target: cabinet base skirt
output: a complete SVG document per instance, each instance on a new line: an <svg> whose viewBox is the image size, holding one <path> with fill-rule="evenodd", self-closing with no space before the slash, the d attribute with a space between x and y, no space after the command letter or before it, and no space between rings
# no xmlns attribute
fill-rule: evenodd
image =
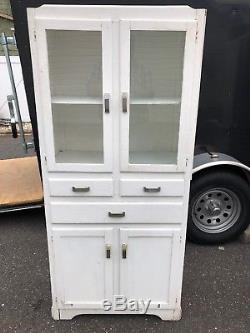
<svg viewBox="0 0 250 333"><path fill-rule="evenodd" d="M107 314L112 315L116 314L120 315L129 314L129 315L133 314L138 315L138 312L124 311L110 311L108 312L100 309L100 310L96 309L98 310L76 309L57 309L53 307L52 308L52 316L54 320L70 320L79 315L90 314L96 315L97 314ZM154 310L149 310L146 315L153 315L159 317L163 320L170 321L174 320L176 321L181 319L181 308L175 308L177 309L161 310L158 309Z"/></svg>

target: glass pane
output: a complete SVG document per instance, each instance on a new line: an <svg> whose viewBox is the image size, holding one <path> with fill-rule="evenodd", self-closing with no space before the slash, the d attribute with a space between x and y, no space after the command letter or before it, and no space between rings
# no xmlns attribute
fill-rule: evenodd
<svg viewBox="0 0 250 333"><path fill-rule="evenodd" d="M102 35L101 31L83 31L49 30L47 32L48 53L49 63L50 85L52 97L60 96L65 97L78 96L76 97L98 98L102 99Z"/></svg>
<svg viewBox="0 0 250 333"><path fill-rule="evenodd" d="M103 121L102 116L103 114L101 105L60 105L54 104L52 108L53 120L56 161L58 163L103 163L103 127L102 123Z"/></svg>
<svg viewBox="0 0 250 333"><path fill-rule="evenodd" d="M130 105L130 163L135 164L171 164L176 163L176 153L178 145L179 114L179 105Z"/></svg>
<svg viewBox="0 0 250 333"><path fill-rule="evenodd" d="M99 31L66 31L48 30L47 35L49 68L50 84L52 107L53 127L54 131L55 157L57 163L104 163L103 150L103 123L102 80L102 33Z"/></svg>
<svg viewBox="0 0 250 333"><path fill-rule="evenodd" d="M131 31L130 62L130 109L129 162L135 164L176 164L177 160L178 140L182 83L183 64L185 41L185 32L165 31Z"/></svg>

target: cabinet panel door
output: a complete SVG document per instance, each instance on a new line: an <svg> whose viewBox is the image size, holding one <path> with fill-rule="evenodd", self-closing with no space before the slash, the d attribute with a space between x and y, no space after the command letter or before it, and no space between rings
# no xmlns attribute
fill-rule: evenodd
<svg viewBox="0 0 250 333"><path fill-rule="evenodd" d="M121 119L121 161L122 171L184 171L189 151L193 149L188 132L190 118L194 119L193 114L196 114L196 109L192 107L192 89L195 60L195 41L197 21L177 21L121 20L120 44L121 54L121 98L122 102Z"/></svg>
<svg viewBox="0 0 250 333"><path fill-rule="evenodd" d="M112 244L113 240L113 228L54 228L54 234L55 265L56 287L60 307L69 307L91 309L103 309L103 299L111 299L113 292L113 264L112 247L109 259L106 252Z"/></svg>
<svg viewBox="0 0 250 333"><path fill-rule="evenodd" d="M38 109L43 125L48 168L52 171L112 171L112 92L112 41L111 22L107 20L86 20L83 16L82 20L75 20L69 16L67 20L38 18L36 30L36 47L39 66L42 70L38 72L39 87L40 89L38 99L40 101Z"/></svg>
<svg viewBox="0 0 250 333"><path fill-rule="evenodd" d="M120 265L120 294L124 296L128 299L142 300L146 301L150 299L150 308L166 309L173 307L177 296L176 294L182 274L181 268L178 260L180 260L179 254L180 236L179 229L165 228L120 228L120 235L121 256ZM125 247L126 251L126 259L122 252Z"/></svg>

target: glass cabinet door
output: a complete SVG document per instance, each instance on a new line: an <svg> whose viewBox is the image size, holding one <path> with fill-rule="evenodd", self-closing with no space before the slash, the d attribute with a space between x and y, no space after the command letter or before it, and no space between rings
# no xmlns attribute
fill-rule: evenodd
<svg viewBox="0 0 250 333"><path fill-rule="evenodd" d="M47 51L48 79L49 83L48 96L50 115L47 119L48 124L51 119L50 145L46 148L52 153L48 158L48 163L51 168L56 170L91 171L109 171L112 163L110 150L112 145L111 132L111 76L111 49L110 26L109 22L89 21L81 21L81 29L74 30L77 25L73 21L71 30L64 21L53 29L46 25L45 36Z"/></svg>
<svg viewBox="0 0 250 333"><path fill-rule="evenodd" d="M169 166L176 170L181 164L181 158L179 153L184 140L182 136L183 129L180 125L184 102L183 82L189 78L184 77L184 67L186 47L187 31L180 29L177 24L171 28L171 23L161 22L150 24L150 22L129 22L123 21L121 31L121 39L127 41L121 46L123 55L121 67L123 66L121 82L122 106L122 117L123 129L128 131L126 139L123 133L122 141L123 147L122 168L126 170L146 170L150 171L163 170Z"/></svg>

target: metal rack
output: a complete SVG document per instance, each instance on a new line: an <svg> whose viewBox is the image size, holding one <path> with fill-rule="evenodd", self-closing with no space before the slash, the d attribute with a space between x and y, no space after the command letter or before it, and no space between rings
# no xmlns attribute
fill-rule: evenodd
<svg viewBox="0 0 250 333"><path fill-rule="evenodd" d="M10 57L9 49L8 45L12 45L16 46L16 40L14 35L10 37L6 36L3 32L0 37L0 43L3 47L4 53L6 60L10 82L11 84L12 94L7 96L8 105L10 114L10 120L13 139L18 137L17 125L18 123L19 132L23 148L26 154L29 149L34 147L34 142L27 142L24 131L23 126L19 103L16 88L13 71L11 62Z"/></svg>
<svg viewBox="0 0 250 333"><path fill-rule="evenodd" d="M44 207L43 206L42 194L40 202L32 201L32 194L30 202L14 203L20 193L14 189L14 184L18 184L15 189L22 188L20 181L22 178L24 183L27 185L27 181L31 174L36 172L36 167L35 169L33 158L36 159L36 157L30 157L22 158L11 160L3 160L1 165L2 179L2 190L5 196L5 200L7 197L11 203L11 206L5 202L3 204L0 199L0 214L10 212ZM13 45L16 46L15 36L7 37L5 33L0 34L0 44L2 45L6 61L11 86L12 94L7 96L8 108L9 106L10 120L7 121L11 126L13 138L17 138L19 133L24 152L27 153L29 149L34 147L33 142L28 142L25 136L22 119L16 87L12 65L10 58L9 45ZM19 170L25 170L25 173L15 171L19 168ZM7 167L4 167L4 163L8 163ZM37 177L39 180L39 172L37 172ZM8 173L9 169L13 172Z"/></svg>

